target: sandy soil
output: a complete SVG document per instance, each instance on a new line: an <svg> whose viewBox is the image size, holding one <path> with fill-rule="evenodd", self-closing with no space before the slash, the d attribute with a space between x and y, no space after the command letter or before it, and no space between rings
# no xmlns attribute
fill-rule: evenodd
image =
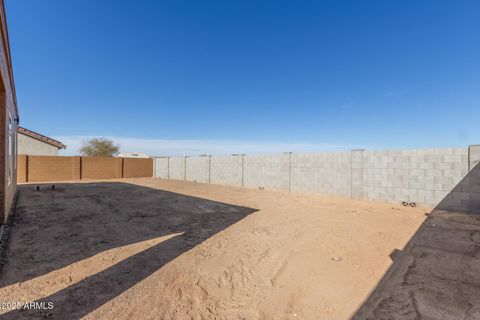
<svg viewBox="0 0 480 320"><path fill-rule="evenodd" d="M376 286L392 262L389 256L395 249L402 249L425 219L425 209L399 207L381 203L246 189L190 183L149 179L135 179L122 182L63 184L50 191L44 188L40 191L29 185L21 187L5 265L0 278L0 301L25 301L54 302L53 310L0 310L4 319L34 318L63 319L225 319L347 319L352 316Z"/></svg>
<svg viewBox="0 0 480 320"><path fill-rule="evenodd" d="M375 320L379 319L392 320L438 319L445 320L480 320L480 211L474 214L462 212L446 211L437 209L431 213L404 250L394 255L394 262L382 280L352 319L357 320Z"/></svg>

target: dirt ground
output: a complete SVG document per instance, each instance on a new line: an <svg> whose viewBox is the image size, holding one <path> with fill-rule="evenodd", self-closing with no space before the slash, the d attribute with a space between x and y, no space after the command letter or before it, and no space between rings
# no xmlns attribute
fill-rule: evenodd
<svg viewBox="0 0 480 320"><path fill-rule="evenodd" d="M476 214L466 214L462 212L435 210L427 219L417 232L404 250L394 255L394 263L367 300L353 318L354 320L375 319L414 320L419 319L434 320L438 319L445 320L480 320L480 216Z"/></svg>
<svg viewBox="0 0 480 320"><path fill-rule="evenodd" d="M277 192L152 179L133 179L120 181L60 184L52 191L44 186L37 192L33 184L21 186L4 267L0 276L0 302L24 301L53 302L53 309L33 310L0 310L2 319L42 318L53 319L228 319L347 319L353 316L375 288L393 262L389 254L403 248L425 219L426 209L400 207L389 204Z"/></svg>

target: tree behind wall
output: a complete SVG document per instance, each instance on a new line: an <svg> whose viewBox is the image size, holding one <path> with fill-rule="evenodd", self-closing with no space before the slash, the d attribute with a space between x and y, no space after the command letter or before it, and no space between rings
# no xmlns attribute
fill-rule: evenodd
<svg viewBox="0 0 480 320"><path fill-rule="evenodd" d="M84 142L80 150L81 156L95 156L112 157L117 155L119 151L119 146L114 144L114 142L108 139L102 138L93 138Z"/></svg>

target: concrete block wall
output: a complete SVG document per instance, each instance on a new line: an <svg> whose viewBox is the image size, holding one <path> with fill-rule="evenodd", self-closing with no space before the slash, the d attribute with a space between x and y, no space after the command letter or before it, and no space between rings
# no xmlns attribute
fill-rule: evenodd
<svg viewBox="0 0 480 320"><path fill-rule="evenodd" d="M169 159L169 179L178 180L185 180L185 163L186 157L172 157L170 158Z"/></svg>
<svg viewBox="0 0 480 320"><path fill-rule="evenodd" d="M350 195L351 197L357 199L362 199L364 196L364 150L352 150L350 156L351 156L350 161L351 172L350 179L350 188L351 186Z"/></svg>
<svg viewBox="0 0 480 320"><path fill-rule="evenodd" d="M290 187L289 178L290 180L290 154L276 154L272 155L244 155L244 172L243 176L245 188L253 188L257 189L260 188L274 190L283 190L288 191Z"/></svg>
<svg viewBox="0 0 480 320"><path fill-rule="evenodd" d="M213 184L226 185L239 187L243 187L243 155L234 155L230 156L221 156L211 157L211 163L210 182Z"/></svg>
<svg viewBox="0 0 480 320"><path fill-rule="evenodd" d="M462 203L466 206L471 207L476 205L475 199L466 199L466 192L470 195L477 186L471 187L470 179L466 179L468 187L454 189L480 161L480 145L464 148L451 148L377 151L355 150L344 152L307 153L295 154L290 153L267 155L241 155L206 157L194 157L156 158L155 176L163 178L194 181L258 189L280 190L303 193L315 193L354 198L400 203L404 201L413 202L420 206L433 207L454 191L456 196L452 203Z"/></svg>
<svg viewBox="0 0 480 320"><path fill-rule="evenodd" d="M350 152L328 152L324 153L311 153L291 154L291 191L295 192L318 193L350 197L351 193L351 156Z"/></svg>
<svg viewBox="0 0 480 320"><path fill-rule="evenodd" d="M438 209L447 210L461 210L465 212L469 212L476 213L480 212L480 145L471 145L468 150L468 158L469 172L447 195L437 206Z"/></svg>
<svg viewBox="0 0 480 320"><path fill-rule="evenodd" d="M398 202L403 201L414 202L422 206L432 206L441 201L468 172L468 148L443 148L441 149L401 150L387 151L364 151L363 186L363 197L367 199Z"/></svg>
<svg viewBox="0 0 480 320"><path fill-rule="evenodd" d="M154 161L154 176L163 179L169 179L169 160L171 160L167 157L162 157L160 158L155 158Z"/></svg>
<svg viewBox="0 0 480 320"><path fill-rule="evenodd" d="M471 145L470 147L469 145L468 152L469 168L470 170L474 168L479 162L480 164L480 145Z"/></svg>
<svg viewBox="0 0 480 320"><path fill-rule="evenodd" d="M193 181L203 183L210 183L210 157L206 156L202 157L186 157L186 172L185 176L187 181Z"/></svg>

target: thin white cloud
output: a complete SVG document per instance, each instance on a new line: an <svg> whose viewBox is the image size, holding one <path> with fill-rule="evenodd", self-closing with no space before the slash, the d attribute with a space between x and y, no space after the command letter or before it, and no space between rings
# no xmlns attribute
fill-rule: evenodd
<svg viewBox="0 0 480 320"><path fill-rule="evenodd" d="M145 139L124 137L108 136L103 137L111 140L120 145L121 152L143 152L151 156L172 156L195 155L205 154L216 155L224 155L236 153L254 154L263 153L300 152L335 151L349 150L353 148L357 148L360 146L339 145L324 143L316 143L293 142L289 143L267 142L258 142L231 140L185 140L163 139ZM54 138L67 145L67 149L61 152L62 155L74 155L78 154L83 141L93 138L92 136L56 136Z"/></svg>
<svg viewBox="0 0 480 320"><path fill-rule="evenodd" d="M391 90L393 91L389 91L384 94L384 97L389 98L399 97L400 96L404 94L400 91L395 91Z"/></svg>
<svg viewBox="0 0 480 320"><path fill-rule="evenodd" d="M354 107L354 102L352 101L350 102L340 106L340 109L349 109L353 107Z"/></svg>
<svg viewBox="0 0 480 320"><path fill-rule="evenodd" d="M395 92L393 91L389 91L385 93L384 96L388 98L394 96L395 94Z"/></svg>

